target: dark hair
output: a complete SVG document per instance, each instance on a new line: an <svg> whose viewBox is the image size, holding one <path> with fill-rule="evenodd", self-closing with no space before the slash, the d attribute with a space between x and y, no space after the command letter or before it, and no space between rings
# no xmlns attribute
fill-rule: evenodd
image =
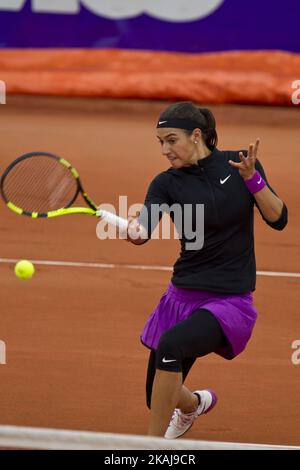
<svg viewBox="0 0 300 470"><path fill-rule="evenodd" d="M215 118L211 111L206 108L202 108L198 107L191 102L179 102L170 105L162 112L159 119L160 121L170 119L182 119L194 121L202 132L203 138L205 143L207 147L211 150L217 145L218 139L216 128L216 123ZM191 135L193 131L182 129L189 135Z"/></svg>

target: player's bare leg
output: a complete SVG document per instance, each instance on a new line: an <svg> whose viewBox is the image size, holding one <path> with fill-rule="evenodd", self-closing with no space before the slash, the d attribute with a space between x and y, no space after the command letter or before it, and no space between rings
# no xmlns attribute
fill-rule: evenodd
<svg viewBox="0 0 300 470"><path fill-rule="evenodd" d="M157 370L153 384L151 403L150 425L149 426L148 435L163 437L168 427L173 411L180 399L182 390L182 372L172 372Z"/></svg>
<svg viewBox="0 0 300 470"><path fill-rule="evenodd" d="M196 411L199 405L199 401L197 395L196 395L189 390L186 386L182 385L182 387L179 400L175 408L179 408L183 413L190 413Z"/></svg>

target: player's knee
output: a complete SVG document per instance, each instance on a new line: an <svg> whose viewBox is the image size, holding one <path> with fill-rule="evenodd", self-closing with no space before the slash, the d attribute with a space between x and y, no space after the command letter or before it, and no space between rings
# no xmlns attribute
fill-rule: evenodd
<svg viewBox="0 0 300 470"><path fill-rule="evenodd" d="M182 370L182 353L177 341L173 337L171 332L168 331L161 336L156 352L156 368L159 369L168 371L181 372Z"/></svg>
<svg viewBox="0 0 300 470"><path fill-rule="evenodd" d="M155 362L155 369L176 372L182 372L182 354L180 349L178 346L176 339L174 339L170 331L163 334L160 339L158 346L155 352L155 356L152 357ZM150 379L148 375L146 386L146 403L148 408L151 409L152 389L153 384L153 380L155 380L155 376L152 374Z"/></svg>

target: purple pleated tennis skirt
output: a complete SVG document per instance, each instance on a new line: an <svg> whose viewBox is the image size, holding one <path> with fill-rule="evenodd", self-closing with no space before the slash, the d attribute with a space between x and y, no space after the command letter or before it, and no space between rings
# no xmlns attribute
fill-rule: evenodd
<svg viewBox="0 0 300 470"><path fill-rule="evenodd" d="M223 357L227 359L232 359L244 350L250 337L257 318L257 312L253 305L252 292L241 294L220 294L213 292L200 290L177 288L171 282L167 290L163 295L158 305L147 320L141 335L141 340L144 345L152 349L156 349L160 338L162 334L180 322L186 319L197 310L202 308L211 312L218 321L224 333L228 340L228 347L224 347L215 352Z"/></svg>

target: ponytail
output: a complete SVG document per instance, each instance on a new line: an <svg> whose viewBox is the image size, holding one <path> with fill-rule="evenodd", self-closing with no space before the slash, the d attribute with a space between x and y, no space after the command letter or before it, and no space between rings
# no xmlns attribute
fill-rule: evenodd
<svg viewBox="0 0 300 470"><path fill-rule="evenodd" d="M215 118L211 111L209 109L205 108L198 108L201 114L205 117L206 123L205 129L200 129L202 130L206 146L211 150L215 147L216 147L218 142L218 138L216 128L216 123Z"/></svg>

